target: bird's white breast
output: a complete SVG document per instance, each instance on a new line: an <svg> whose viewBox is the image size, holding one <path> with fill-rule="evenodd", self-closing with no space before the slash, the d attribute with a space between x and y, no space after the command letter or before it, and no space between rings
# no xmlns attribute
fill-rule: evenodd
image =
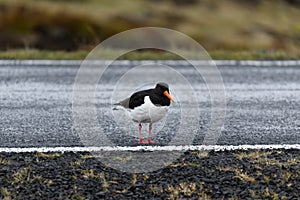
<svg viewBox="0 0 300 200"><path fill-rule="evenodd" d="M134 121L142 123L153 123L158 121L163 118L166 114L168 110L168 106L158 106L153 104L150 99L149 96L145 96L144 100L144 104L143 104L140 106L136 107L132 110L129 111L129 117Z"/></svg>

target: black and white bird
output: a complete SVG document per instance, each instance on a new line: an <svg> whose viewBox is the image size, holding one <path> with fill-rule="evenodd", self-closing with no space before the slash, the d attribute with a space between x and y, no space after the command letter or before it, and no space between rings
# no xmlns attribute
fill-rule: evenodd
<svg viewBox="0 0 300 200"><path fill-rule="evenodd" d="M153 89L144 90L133 93L130 97L123 100L113 105L122 106L126 110L128 115L133 121L138 123L139 131L139 139L138 144L144 144L155 143L151 138L152 124L162 119L166 114L170 105L171 101L174 102L174 100L169 93L169 86L165 83L161 82L156 84L155 88ZM142 123L149 123L149 131L147 140L143 140L142 133Z"/></svg>

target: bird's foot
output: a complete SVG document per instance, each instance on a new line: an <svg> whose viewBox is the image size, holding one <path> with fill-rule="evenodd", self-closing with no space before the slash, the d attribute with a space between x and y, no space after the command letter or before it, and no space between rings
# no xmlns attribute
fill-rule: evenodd
<svg viewBox="0 0 300 200"><path fill-rule="evenodd" d="M148 144L150 142L147 140L139 139L138 144Z"/></svg>
<svg viewBox="0 0 300 200"><path fill-rule="evenodd" d="M149 143L147 144L157 144L157 142L153 141L150 137L147 142Z"/></svg>

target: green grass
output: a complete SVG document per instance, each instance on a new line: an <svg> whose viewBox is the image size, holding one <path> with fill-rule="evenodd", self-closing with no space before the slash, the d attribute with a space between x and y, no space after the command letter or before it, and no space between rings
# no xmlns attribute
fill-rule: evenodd
<svg viewBox="0 0 300 200"><path fill-rule="evenodd" d="M41 50L36 50L32 49L28 50L15 49L17 50L0 51L0 59L68 59L66 60L73 59L84 59L85 57L88 53L88 51L83 51L85 50L72 52L63 51L59 51Z"/></svg>
<svg viewBox="0 0 300 200"><path fill-rule="evenodd" d="M0 59L53 59L60 60L58 59L74 60L83 60L88 55L89 51L85 50L73 51L70 52L66 51L61 51L39 50L30 49L26 50L18 49L16 50L0 51ZM255 59L260 60L275 60L296 59L300 59L300 54L292 53L282 50L248 51L222 51L212 51L208 54L214 59L226 59L247 60L251 60ZM166 60L170 59L177 60L182 58L171 53L163 52L141 51L143 52L133 52L123 55L118 59L137 60ZM113 57L113 53L107 52L102 59L109 59Z"/></svg>
<svg viewBox="0 0 300 200"><path fill-rule="evenodd" d="M251 50L245 51L247 50L241 51L230 51L226 50L228 51L211 51L210 56L214 59L227 59L246 60L281 60L296 59L300 59L300 53L293 53L283 50Z"/></svg>

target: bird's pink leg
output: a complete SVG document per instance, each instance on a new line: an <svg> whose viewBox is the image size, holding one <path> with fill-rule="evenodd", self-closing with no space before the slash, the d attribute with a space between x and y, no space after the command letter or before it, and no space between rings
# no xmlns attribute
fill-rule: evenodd
<svg viewBox="0 0 300 200"><path fill-rule="evenodd" d="M139 139L138 144L148 144L148 141L145 141L141 138L143 137L142 134L142 126L140 122L139 125Z"/></svg>
<svg viewBox="0 0 300 200"><path fill-rule="evenodd" d="M149 128L148 139L148 143L154 144L157 143L153 141L151 137L152 129L152 123L149 123Z"/></svg>

